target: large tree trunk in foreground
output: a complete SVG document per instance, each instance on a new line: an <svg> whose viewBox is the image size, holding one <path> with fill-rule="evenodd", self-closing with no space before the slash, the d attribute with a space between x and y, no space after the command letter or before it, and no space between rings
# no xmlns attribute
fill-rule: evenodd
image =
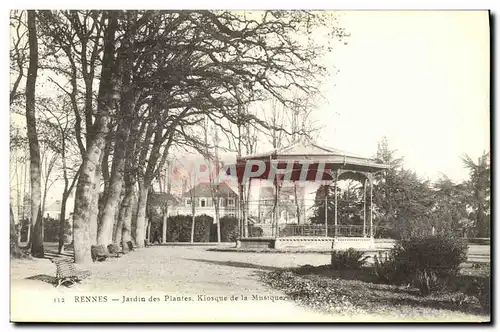
<svg viewBox="0 0 500 332"><path fill-rule="evenodd" d="M113 159L110 181L101 219L101 226L97 241L98 244L107 245L112 235L114 222L116 213L120 200L123 184L124 171L126 162L126 147L130 132L130 113L134 107L134 103L126 98L125 102L129 104L124 106L127 110L122 112L122 120L116 136L117 139Z"/></svg>
<svg viewBox="0 0 500 332"><path fill-rule="evenodd" d="M96 245L97 243L98 224L99 208L99 200L101 173L100 168L100 164L95 166L98 168L94 171L94 182L91 189L90 194L91 195L90 200L90 208L88 220L89 222L89 237L90 245Z"/></svg>
<svg viewBox="0 0 500 332"><path fill-rule="evenodd" d="M117 233L116 242L118 245L121 242L125 243L131 240L131 230L133 210L132 206L134 195L134 183L130 183L126 185L125 195L122 201L120 210L119 217L122 221L122 228L121 235Z"/></svg>
<svg viewBox="0 0 500 332"><path fill-rule="evenodd" d="M31 200L31 213L34 223L33 232L31 235L31 256L44 258L43 235L43 221L41 213L41 179L40 150L38 141L35 111L35 94L38 65L38 46L36 32L35 11L29 9L28 14L28 39L30 52L30 56L28 72L26 84L26 112L27 134L29 143L30 157Z"/></svg>
<svg viewBox="0 0 500 332"><path fill-rule="evenodd" d="M149 192L149 188L150 187L143 183L139 185L139 194L138 205L136 225L136 232L135 237L137 247L144 247L144 243L146 227L146 216L147 200Z"/></svg>
<svg viewBox="0 0 500 332"><path fill-rule="evenodd" d="M125 196L120 203L120 204L118 212L118 217L116 225L113 232L112 243L119 245L121 243L122 239L122 235L124 222L124 218L125 210L126 206L123 205L125 200Z"/></svg>
<svg viewBox="0 0 500 332"><path fill-rule="evenodd" d="M92 206L92 190L94 185L98 185L95 180L96 176L95 172L101 161L100 158L106 142L106 135L109 129L108 125L110 118L110 112L114 102L113 89L113 83L112 79L114 66L114 37L117 23L116 18L117 12L109 11L109 23L106 29L104 40L104 49L102 69L99 91L98 110L94 125L90 134L88 147L83 159L81 172L76 190L74 216L74 239L75 263L82 263L90 261L90 210Z"/></svg>

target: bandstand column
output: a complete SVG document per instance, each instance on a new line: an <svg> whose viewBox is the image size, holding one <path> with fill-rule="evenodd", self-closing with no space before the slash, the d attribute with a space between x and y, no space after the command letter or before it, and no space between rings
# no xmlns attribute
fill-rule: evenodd
<svg viewBox="0 0 500 332"><path fill-rule="evenodd" d="M334 190L334 204L335 202L334 209L334 233L335 231L334 237L336 238L338 234L338 226L337 205L338 201L337 192L337 185L338 171L335 171Z"/></svg>
<svg viewBox="0 0 500 332"><path fill-rule="evenodd" d="M328 186L325 186L325 237L328 237Z"/></svg>
<svg viewBox="0 0 500 332"><path fill-rule="evenodd" d="M363 237L366 237L366 196L367 192L366 190L367 180L366 178L363 184Z"/></svg>
<svg viewBox="0 0 500 332"><path fill-rule="evenodd" d="M372 239L374 235L373 232L373 181L370 179L370 217L370 236Z"/></svg>

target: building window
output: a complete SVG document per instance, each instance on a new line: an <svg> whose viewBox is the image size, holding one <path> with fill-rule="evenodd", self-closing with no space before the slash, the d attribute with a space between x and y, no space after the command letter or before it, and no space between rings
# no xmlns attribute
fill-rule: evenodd
<svg viewBox="0 0 500 332"><path fill-rule="evenodd" d="M201 207L205 207L206 206L206 202L205 199L201 199L200 201L200 205Z"/></svg>
<svg viewBox="0 0 500 332"><path fill-rule="evenodd" d="M221 198L220 201L220 206L222 207L226 207L226 202L224 198Z"/></svg>
<svg viewBox="0 0 500 332"><path fill-rule="evenodd" d="M235 203L233 198L228 198L228 206L234 206L234 202Z"/></svg>
<svg viewBox="0 0 500 332"><path fill-rule="evenodd" d="M187 199L186 201L186 205L191 205L191 199Z"/></svg>

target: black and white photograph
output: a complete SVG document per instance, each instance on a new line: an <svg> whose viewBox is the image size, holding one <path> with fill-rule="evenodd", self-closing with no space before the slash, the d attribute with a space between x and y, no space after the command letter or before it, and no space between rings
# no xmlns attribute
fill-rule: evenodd
<svg viewBox="0 0 500 332"><path fill-rule="evenodd" d="M9 121L10 322L197 322L422 323L491 323L491 267L490 66L490 12L486 10L234 10L10 9L9 14Z"/></svg>

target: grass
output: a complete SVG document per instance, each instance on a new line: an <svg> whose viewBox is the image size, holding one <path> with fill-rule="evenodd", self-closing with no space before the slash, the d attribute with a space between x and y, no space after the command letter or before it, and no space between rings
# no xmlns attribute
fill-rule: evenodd
<svg viewBox="0 0 500 332"><path fill-rule="evenodd" d="M260 275L262 282L282 291L292 298L302 306L310 307L319 311L332 314L371 315L380 315L402 319L432 319L432 317L447 316L475 317L479 320L488 321L488 314L481 305L477 296L467 290L476 277L489 277L489 270L484 266L472 266L465 269L453 283L453 287L443 292L426 296L421 296L418 290L405 285L392 285L380 283L369 267L365 267L358 270L333 270L330 265L315 266L308 265L295 269L285 269L269 272L265 272Z"/></svg>

